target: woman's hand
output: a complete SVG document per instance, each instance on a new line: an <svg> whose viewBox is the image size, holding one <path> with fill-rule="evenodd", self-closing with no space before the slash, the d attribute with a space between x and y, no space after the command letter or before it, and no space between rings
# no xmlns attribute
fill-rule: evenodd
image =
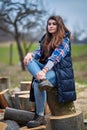
<svg viewBox="0 0 87 130"><path fill-rule="evenodd" d="M38 72L36 76L36 79L39 80L43 79L45 76L45 74L43 70L39 72Z"/></svg>
<svg viewBox="0 0 87 130"><path fill-rule="evenodd" d="M29 61L32 61L33 56L32 58L32 53L28 53L24 58L24 62L23 60L25 67L27 65Z"/></svg>
<svg viewBox="0 0 87 130"><path fill-rule="evenodd" d="M48 68L44 67L46 68L44 68L39 72L38 72L36 76L37 80L43 79L45 76L48 70Z"/></svg>

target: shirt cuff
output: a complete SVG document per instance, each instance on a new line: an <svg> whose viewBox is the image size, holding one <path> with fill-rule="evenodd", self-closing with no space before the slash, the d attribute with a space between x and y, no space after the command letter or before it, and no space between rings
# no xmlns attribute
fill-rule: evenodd
<svg viewBox="0 0 87 130"><path fill-rule="evenodd" d="M44 67L44 68L48 68L48 70L52 69L53 65L54 67L54 62L50 60L49 60L45 66Z"/></svg>

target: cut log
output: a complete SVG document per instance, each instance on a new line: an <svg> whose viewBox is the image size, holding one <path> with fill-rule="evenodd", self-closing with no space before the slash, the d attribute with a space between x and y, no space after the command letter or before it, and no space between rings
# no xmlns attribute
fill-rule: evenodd
<svg viewBox="0 0 87 130"><path fill-rule="evenodd" d="M10 94L9 89L5 89L7 90L2 90L4 91L0 92L0 106L4 109L7 107L12 107L11 95Z"/></svg>
<svg viewBox="0 0 87 130"><path fill-rule="evenodd" d="M15 95L11 95L12 107L12 108L16 108L15 101Z"/></svg>
<svg viewBox="0 0 87 130"><path fill-rule="evenodd" d="M0 91L2 91L9 88L10 86L10 82L8 77L0 77Z"/></svg>
<svg viewBox="0 0 87 130"><path fill-rule="evenodd" d="M41 126L33 128L27 128L26 126L19 129L22 130L45 130L46 128L46 126L42 125Z"/></svg>
<svg viewBox="0 0 87 130"><path fill-rule="evenodd" d="M20 94L21 95L28 94L29 96L30 91L21 91L19 92L15 92L13 96L12 95L12 99L14 107L14 108L19 109L21 108L21 105L19 99Z"/></svg>
<svg viewBox="0 0 87 130"><path fill-rule="evenodd" d="M31 92L29 91L20 91L18 92L13 93L17 95L29 94Z"/></svg>
<svg viewBox="0 0 87 130"><path fill-rule="evenodd" d="M11 120L8 120L4 121L8 126L6 130L19 130L20 128L18 124L17 123L17 122Z"/></svg>
<svg viewBox="0 0 87 130"><path fill-rule="evenodd" d="M4 120L14 120L15 121L19 124L23 126L27 124L26 123L34 117L35 113L34 112L30 112L28 111L15 109L7 107L6 107L4 116Z"/></svg>
<svg viewBox="0 0 87 130"><path fill-rule="evenodd" d="M46 116L45 114L46 123L47 121L46 126L46 130L51 130L51 126L50 119L51 114L47 114Z"/></svg>
<svg viewBox="0 0 87 130"><path fill-rule="evenodd" d="M31 86L31 81L21 81L20 84L20 90L23 91L29 91Z"/></svg>
<svg viewBox="0 0 87 130"><path fill-rule="evenodd" d="M6 130L6 129L8 126L6 123L2 122L0 122L0 130Z"/></svg>
<svg viewBox="0 0 87 130"><path fill-rule="evenodd" d="M19 98L20 109L30 111L35 111L35 102L33 102L29 101L29 94L23 94L25 95L21 95L17 98Z"/></svg>
<svg viewBox="0 0 87 130"><path fill-rule="evenodd" d="M84 128L83 117L82 112L76 112L76 113L68 115L60 116L52 116L50 117L51 125L51 129L54 130L84 130Z"/></svg>
<svg viewBox="0 0 87 130"><path fill-rule="evenodd" d="M0 113L4 113L5 109L0 109Z"/></svg>
<svg viewBox="0 0 87 130"><path fill-rule="evenodd" d="M74 104L74 102L63 103L59 103L58 101L58 97L57 90L58 89L54 88L50 91L47 91L47 101L52 115L57 116L67 115L72 114L76 112Z"/></svg>
<svg viewBox="0 0 87 130"><path fill-rule="evenodd" d="M4 112L5 110L4 109L0 109L0 120L3 120L4 118Z"/></svg>
<svg viewBox="0 0 87 130"><path fill-rule="evenodd" d="M24 95L26 94L22 95L20 95L19 98L20 109L30 111L35 111L35 102L33 102L29 101L29 94ZM46 102L45 111L45 115L50 113L50 110L48 104Z"/></svg>

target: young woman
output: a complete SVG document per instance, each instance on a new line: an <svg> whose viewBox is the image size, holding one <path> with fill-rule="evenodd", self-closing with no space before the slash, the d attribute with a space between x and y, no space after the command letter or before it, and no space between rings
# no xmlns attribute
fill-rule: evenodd
<svg viewBox="0 0 87 130"><path fill-rule="evenodd" d="M46 122L44 116L44 111L46 100L46 91L44 90L49 90L49 92L52 87L57 87L58 93L58 102L68 102L72 101L76 99L75 85L74 81L74 77L72 65L71 53L70 32L65 25L62 18L59 16L51 16L48 20L47 22L46 33L42 38L40 42L40 45L36 51L32 53L28 53L25 57L24 59L24 63L28 70L33 76L32 86L31 91L32 89L34 90L34 94L36 106L36 112L35 116L32 120L27 123L27 127L34 127L45 124Z"/></svg>

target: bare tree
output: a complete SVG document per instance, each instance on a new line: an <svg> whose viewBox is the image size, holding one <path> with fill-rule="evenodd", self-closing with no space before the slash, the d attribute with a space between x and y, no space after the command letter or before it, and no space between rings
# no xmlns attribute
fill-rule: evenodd
<svg viewBox="0 0 87 130"><path fill-rule="evenodd" d="M81 29L81 26L78 24L76 24L73 30L74 30L72 35L73 39L73 42L78 43L79 42L79 38L82 37L83 34L87 32L86 31L84 25Z"/></svg>
<svg viewBox="0 0 87 130"><path fill-rule="evenodd" d="M41 4L40 6L38 0L35 0L34 2L31 0L20 0L22 1L16 0L0 0L0 23L5 23L3 24L7 26L2 26L2 24L0 24L0 29L7 33L11 34L14 38L17 44L18 51L21 64L22 70L25 70L24 63L23 65L23 60L24 56L23 51L21 44L21 36L24 32L25 34L28 28L28 30L34 27L39 25L43 15L47 12L41 8Z"/></svg>

